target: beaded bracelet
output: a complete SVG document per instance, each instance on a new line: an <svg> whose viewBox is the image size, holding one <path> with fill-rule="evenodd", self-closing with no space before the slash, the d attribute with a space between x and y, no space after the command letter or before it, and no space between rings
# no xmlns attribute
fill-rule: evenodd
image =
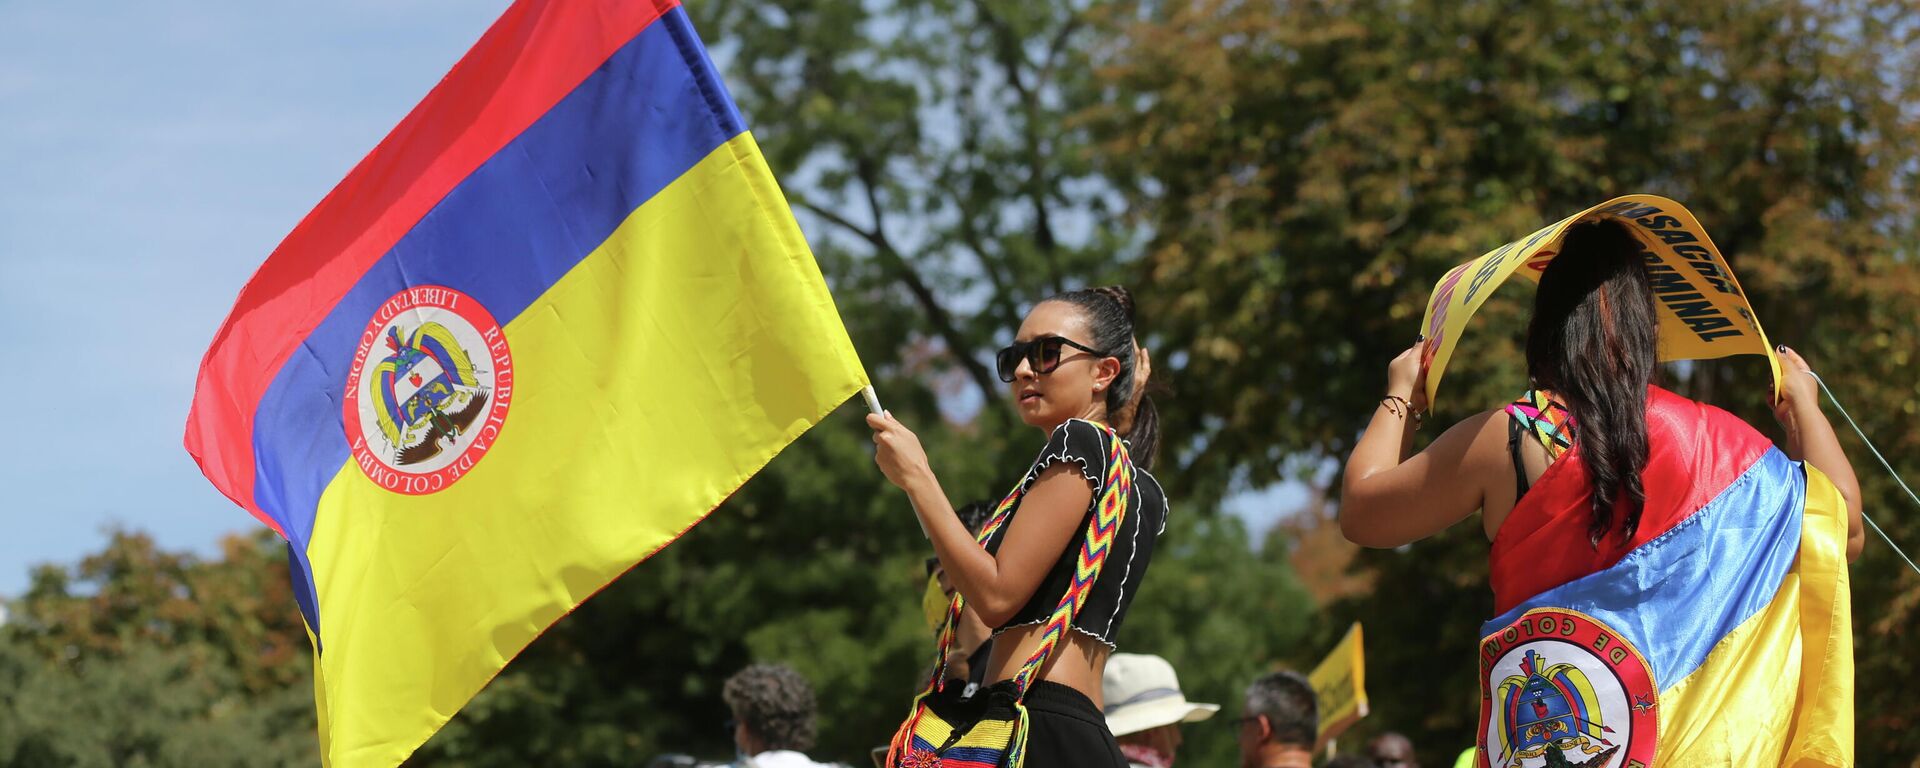
<svg viewBox="0 0 1920 768"><path fill-rule="evenodd" d="M1409 416L1417 431L1424 424L1424 413L1413 409L1409 400L1404 397L1393 395L1387 395L1380 402L1387 407L1390 413L1396 416Z"/></svg>

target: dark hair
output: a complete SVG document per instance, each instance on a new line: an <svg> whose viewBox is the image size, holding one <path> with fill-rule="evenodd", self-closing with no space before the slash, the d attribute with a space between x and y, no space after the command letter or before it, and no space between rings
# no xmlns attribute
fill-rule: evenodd
<svg viewBox="0 0 1920 768"><path fill-rule="evenodd" d="M1308 746L1315 744L1318 725L1316 696L1308 680L1297 672L1279 671L1262 676L1249 685L1246 694L1246 716L1265 715L1272 732L1271 739L1276 742Z"/></svg>
<svg viewBox="0 0 1920 768"><path fill-rule="evenodd" d="M812 688L804 677L785 665L755 664L744 669L727 680L723 688L723 699L740 722L763 743L765 750L783 750L804 751L812 747L815 737L815 700Z"/></svg>
<svg viewBox="0 0 1920 768"><path fill-rule="evenodd" d="M1135 374L1139 349L1137 342L1133 298L1126 288L1118 286L1103 286L1060 293L1048 299L1070 304L1082 310L1092 335L1091 345L1121 362L1121 371L1105 395L1109 423L1130 443L1130 454L1135 466L1150 470L1157 451L1159 438L1157 409L1147 391L1147 381L1136 381Z"/></svg>
<svg viewBox="0 0 1920 768"><path fill-rule="evenodd" d="M1595 546L1615 528L1614 510L1624 507L1625 516L1618 529L1625 540L1636 530L1646 499L1641 477L1649 456L1645 402L1657 367L1657 318L1642 245L1624 225L1612 219L1579 223L1568 230L1561 250L1542 273L1526 344L1528 370L1533 386L1550 391L1562 401L1579 424L1575 438L1592 486L1589 537Z"/></svg>

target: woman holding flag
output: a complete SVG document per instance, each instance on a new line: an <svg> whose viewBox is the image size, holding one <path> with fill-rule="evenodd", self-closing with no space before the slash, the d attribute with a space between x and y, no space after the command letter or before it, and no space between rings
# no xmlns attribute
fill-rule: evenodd
<svg viewBox="0 0 1920 768"><path fill-rule="evenodd" d="M1816 399L1816 382L1799 354L1779 348L1784 375L1775 411L1787 433L1783 452L1735 416L1656 387L1659 316L1642 248L1626 224L1606 218L1574 225L1542 274L1525 344L1531 389L1506 406L1481 412L1449 428L1420 453L1407 455L1424 408L1421 347L1402 352L1389 366L1387 389L1346 467L1340 526L1351 541L1369 547L1398 547L1438 533L1478 511L1491 546L1490 573L1498 617L1483 626L1481 765L1778 764L1849 764L1852 752L1851 653L1845 570L1862 546L1858 481Z"/></svg>
<svg viewBox="0 0 1920 768"><path fill-rule="evenodd" d="M937 759L963 763L1051 766L1126 766L1126 761L1106 725L1101 707L1102 675L1128 607L1138 593L1167 513L1165 494L1149 472L1157 440L1157 411L1144 393L1152 370L1149 355L1137 344L1131 295L1121 287L1069 291L1037 304L1024 319L1014 343L998 353L997 368L1023 421L1049 436L1034 461L975 538L957 519L915 435L889 414L868 416L877 448L876 461L891 482L907 492L957 593L949 615L971 608L994 630L986 680L995 682L964 701L939 669L890 746L889 766L931 765Z"/></svg>

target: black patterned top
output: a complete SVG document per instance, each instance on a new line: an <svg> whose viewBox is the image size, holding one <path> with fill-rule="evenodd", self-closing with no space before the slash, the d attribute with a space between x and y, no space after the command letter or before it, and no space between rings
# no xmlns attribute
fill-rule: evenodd
<svg viewBox="0 0 1920 768"><path fill-rule="evenodd" d="M1071 627L1096 638L1110 648L1117 647L1117 635L1128 608L1144 580L1158 538L1164 531L1169 508L1163 489L1152 475L1135 467L1135 480L1127 509L1101 573ZM1007 622L993 631L995 635L1013 627L1042 624L1048 619L1073 581L1078 554L1085 539L1084 532L1093 514L1107 470L1109 432L1083 419L1072 419L1058 427L1021 482L1028 487L1048 468L1060 462L1073 462L1095 490L1077 531L1026 604ZM1010 528L1011 519L985 543L988 553L996 553ZM1010 515L1018 515L1017 504Z"/></svg>

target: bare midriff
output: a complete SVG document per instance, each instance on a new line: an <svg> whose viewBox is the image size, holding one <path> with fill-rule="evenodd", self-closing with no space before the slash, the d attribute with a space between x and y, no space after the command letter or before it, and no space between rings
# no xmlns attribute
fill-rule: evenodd
<svg viewBox="0 0 1920 768"><path fill-rule="evenodd" d="M1052 658L1043 664L1036 679L1065 685L1083 693L1097 706L1103 706L1101 691L1102 675L1110 651L1107 645L1089 635L1069 629L1055 649ZM1010 679L1019 673L1022 664L1038 649L1045 624L1033 624L1008 629L995 637L986 680L995 682Z"/></svg>

